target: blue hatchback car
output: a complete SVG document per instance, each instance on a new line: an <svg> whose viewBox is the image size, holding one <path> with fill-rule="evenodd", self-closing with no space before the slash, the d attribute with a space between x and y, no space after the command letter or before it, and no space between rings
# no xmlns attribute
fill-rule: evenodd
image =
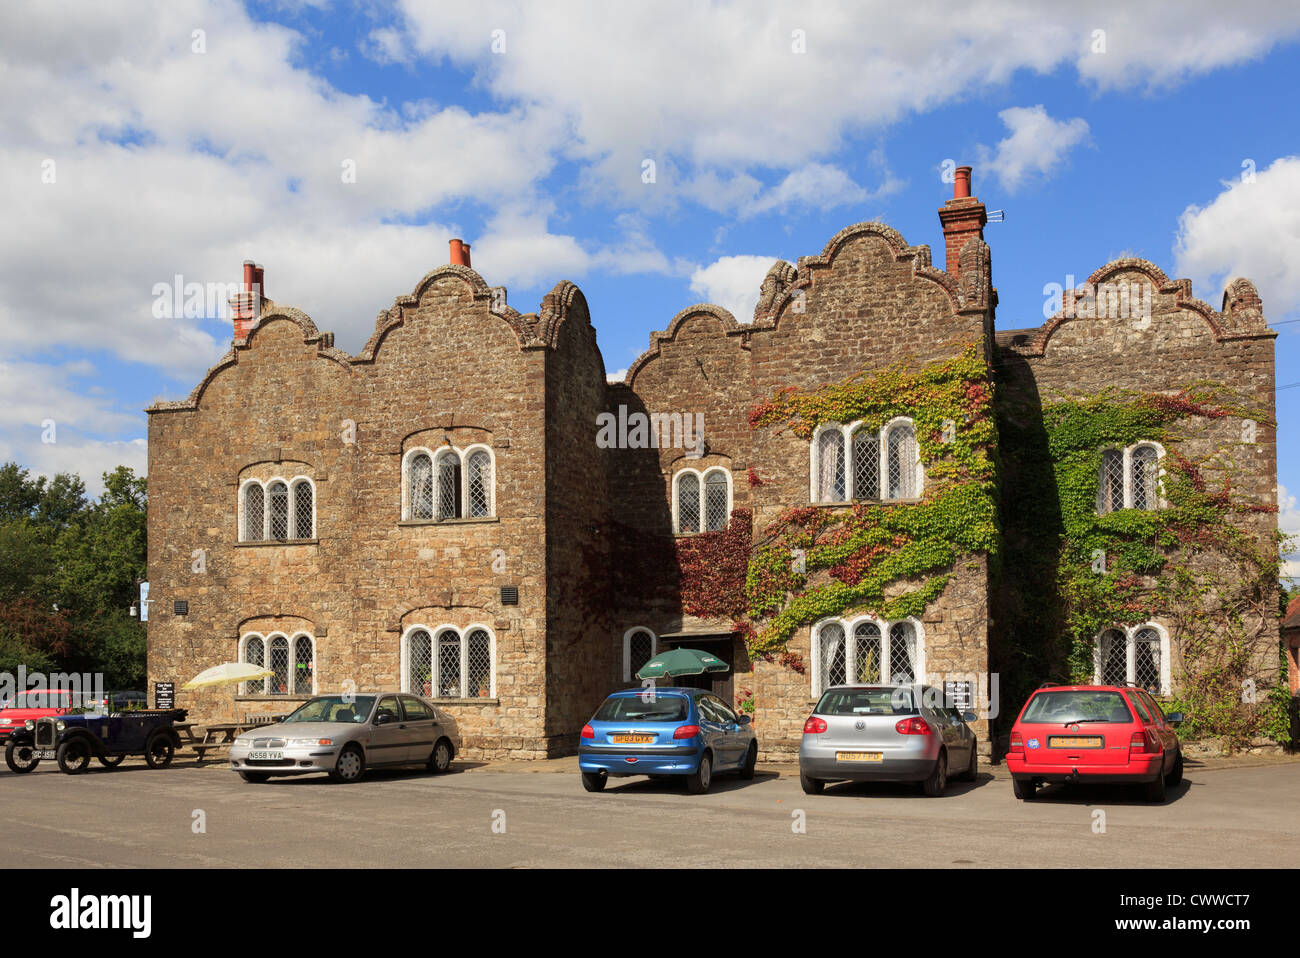
<svg viewBox="0 0 1300 958"><path fill-rule="evenodd" d="M628 689L609 696L582 730L579 746L579 765L585 790L602 791L609 777L626 777L636 775L685 777L688 790L696 795L707 791L716 772L736 772L744 779L753 779L758 749L750 718L737 712L710 691L691 688Z"/></svg>

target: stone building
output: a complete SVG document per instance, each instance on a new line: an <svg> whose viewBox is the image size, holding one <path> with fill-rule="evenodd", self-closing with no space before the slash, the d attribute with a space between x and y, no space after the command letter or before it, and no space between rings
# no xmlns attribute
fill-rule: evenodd
<svg viewBox="0 0 1300 958"><path fill-rule="evenodd" d="M732 671L701 678L729 700L747 699L767 755L794 750L811 703L824 685L851 677L865 649L894 673L943 681L950 676L984 676L999 669L991 562L982 554L954 563L941 593L918 614L886 621L861 608L798 627L783 658L752 656L738 617L693 614L685 608L675 546L749 516L755 531L793 507L844 508L856 501L909 510L934 486L919 453L915 424L901 416L870 430L825 423L811 439L751 426L750 410L782 389L815 390L866 370L942 361L973 344L1001 390L1027 392L1111 385L1175 391L1185 378L1221 377L1247 387L1272 413L1273 345L1252 286L1238 279L1216 312L1149 262L1122 259L1098 269L1091 282L1134 280L1154 287L1154 307L1147 323L1061 314L1035 331L994 332L995 304L984 204L970 194L970 169L960 168L953 197L940 210L946 269L881 223L859 223L833 236L820 254L771 267L752 321L705 303L679 312L617 383L608 382L585 300L577 286L561 281L531 314L520 314L470 266L469 245L451 242L451 263L433 270L383 312L361 353L346 355L302 313L253 294L238 298L233 346L186 399L149 408L149 680L179 682L221 660L253 661L274 670L275 678L184 698L198 719L283 710L316 691L404 689L431 696L458 720L464 754L538 757L575 752L577 731L609 690L630 684L643 661L675 644L714 651ZM1165 623L1121 635L1127 678L1169 690L1178 681ZM1248 493L1275 506L1275 442L1271 424L1262 421L1246 467ZM1126 449L1123 475L1146 475L1145 451ZM1276 516L1261 511L1251 530L1265 538ZM245 288L261 293L261 269L248 263ZM1121 507L1142 507L1126 484ZM987 753L991 726L977 723ZM1004 465L1021 451L1002 448Z"/></svg>

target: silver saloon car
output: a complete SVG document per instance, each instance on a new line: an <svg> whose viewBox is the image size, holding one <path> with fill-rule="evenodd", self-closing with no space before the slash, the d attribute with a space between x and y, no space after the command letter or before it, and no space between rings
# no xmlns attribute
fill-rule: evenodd
<svg viewBox="0 0 1300 958"><path fill-rule="evenodd" d="M277 724L256 727L239 735L231 746L231 767L247 782L263 782L272 776L326 773L336 782L356 782L368 768L422 765L433 773L447 771L455 753L453 721L429 702L414 695L394 693L359 693L315 696Z"/></svg>
<svg viewBox="0 0 1300 958"><path fill-rule="evenodd" d="M820 794L829 781L898 781L921 782L927 795L936 796L943 793L949 777L974 781L977 775L978 757L976 736L966 723L975 719L974 713L961 713L944 705L942 692L924 685L835 686L825 691L805 724L799 755L801 785L807 794Z"/></svg>

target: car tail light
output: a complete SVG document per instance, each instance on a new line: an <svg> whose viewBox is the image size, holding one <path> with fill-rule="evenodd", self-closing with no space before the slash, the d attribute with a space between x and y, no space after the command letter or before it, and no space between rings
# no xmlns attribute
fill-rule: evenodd
<svg viewBox="0 0 1300 958"><path fill-rule="evenodd" d="M1012 732L1010 736L1008 754L1015 754L1023 756L1024 752L1023 738L1020 732Z"/></svg>
<svg viewBox="0 0 1300 958"><path fill-rule="evenodd" d="M827 730L827 723L822 719L816 716L810 716L806 722L803 730L805 734L820 734Z"/></svg>
<svg viewBox="0 0 1300 958"><path fill-rule="evenodd" d="M922 718L914 716L913 717L901 720L896 724L895 729L899 734L910 735L928 735L932 734L931 730L927 722Z"/></svg>
<svg viewBox="0 0 1300 958"><path fill-rule="evenodd" d="M700 733L700 727L697 725L684 725L676 728L674 732L674 739L688 739L697 737Z"/></svg>
<svg viewBox="0 0 1300 958"><path fill-rule="evenodd" d="M1133 731L1130 740L1130 754L1137 753L1160 753L1161 745L1154 735L1149 735L1143 730Z"/></svg>
<svg viewBox="0 0 1300 958"><path fill-rule="evenodd" d="M581 738L588 739L594 739L595 735L594 730L590 724L585 724L581 731Z"/></svg>

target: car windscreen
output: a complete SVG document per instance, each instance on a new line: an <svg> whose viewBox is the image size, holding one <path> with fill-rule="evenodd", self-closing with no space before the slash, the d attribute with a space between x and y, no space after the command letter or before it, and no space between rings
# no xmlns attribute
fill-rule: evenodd
<svg viewBox="0 0 1300 958"><path fill-rule="evenodd" d="M827 691L823 694L814 711L821 715L917 715L911 688L880 688L876 689L844 689Z"/></svg>
<svg viewBox="0 0 1300 958"><path fill-rule="evenodd" d="M16 696L12 702L8 703L5 707L20 708L66 708L71 700L69 692L54 692L40 691L23 693Z"/></svg>
<svg viewBox="0 0 1300 958"><path fill-rule="evenodd" d="M612 696L606 699L593 717L593 721L612 722L682 722L688 717L687 699L680 695L646 695Z"/></svg>
<svg viewBox="0 0 1300 958"><path fill-rule="evenodd" d="M318 697L309 701L288 716L283 721L287 723L298 722L321 722L364 723L372 710L376 695L339 695Z"/></svg>
<svg viewBox="0 0 1300 958"><path fill-rule="evenodd" d="M1021 721L1025 723L1048 724L1097 723L1128 723L1133 721L1133 717L1121 694L1114 691L1088 690L1039 691L1031 700L1025 711Z"/></svg>

